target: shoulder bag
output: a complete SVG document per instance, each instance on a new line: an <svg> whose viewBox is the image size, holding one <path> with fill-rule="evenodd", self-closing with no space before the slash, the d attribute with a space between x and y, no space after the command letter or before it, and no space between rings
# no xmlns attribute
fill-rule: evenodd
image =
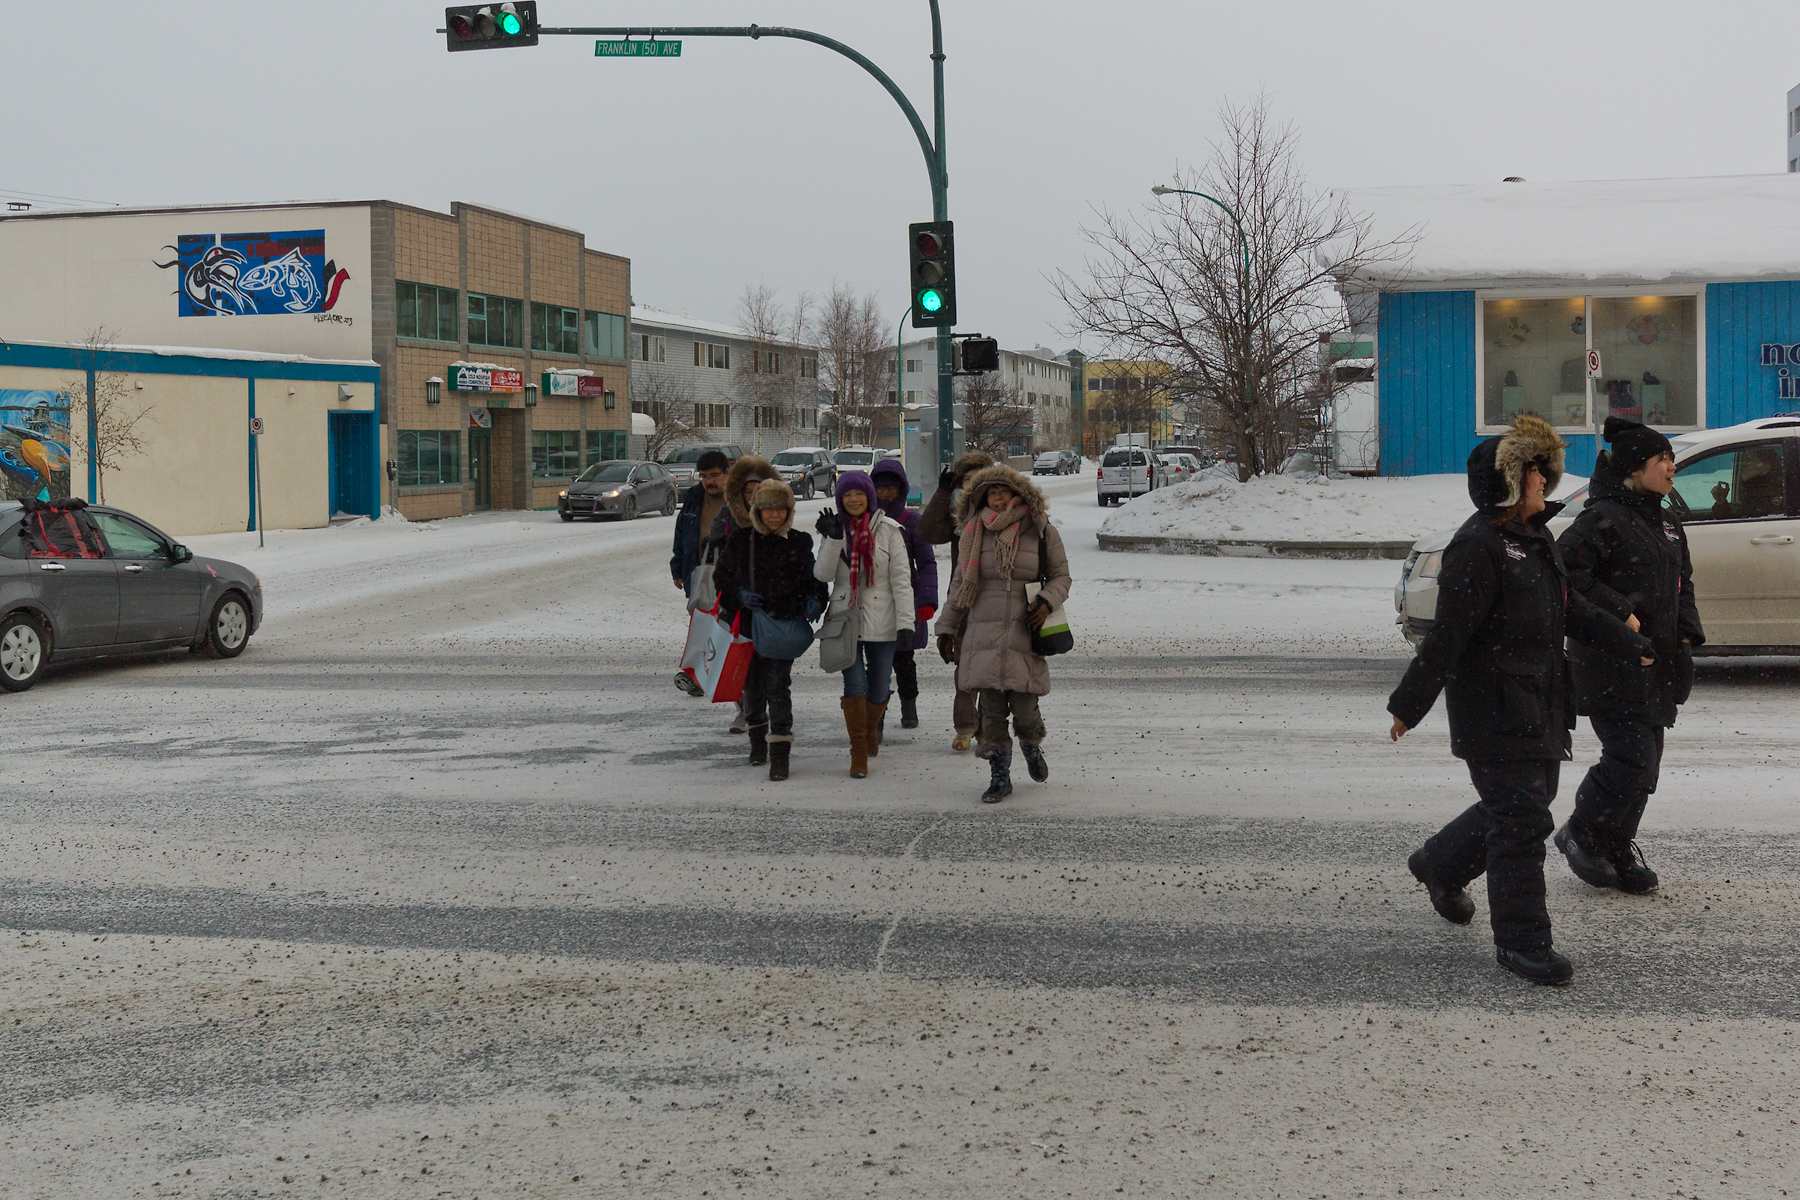
<svg viewBox="0 0 1800 1200"><path fill-rule="evenodd" d="M1066 615L1062 607L1058 605L1047 617L1041 628L1031 631L1031 648L1033 653L1045 658L1066 653L1073 649L1073 638ZM1038 550L1038 580L1024 584L1027 611L1034 604L1048 580L1047 536L1040 531Z"/></svg>

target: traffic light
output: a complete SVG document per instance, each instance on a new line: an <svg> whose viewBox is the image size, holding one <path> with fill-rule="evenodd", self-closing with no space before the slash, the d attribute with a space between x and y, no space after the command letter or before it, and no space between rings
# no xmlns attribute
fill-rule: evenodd
<svg viewBox="0 0 1800 1200"><path fill-rule="evenodd" d="M999 367L998 344L995 338L971 337L961 341L961 374L977 374L998 371Z"/></svg>
<svg viewBox="0 0 1800 1200"><path fill-rule="evenodd" d="M953 222L935 221L909 225L909 244L911 272L912 327L917 328L952 328L956 322L953 233Z"/></svg>
<svg viewBox="0 0 1800 1200"><path fill-rule="evenodd" d="M538 40L537 0L518 0L511 2L446 7L445 27L448 51L460 51L536 45Z"/></svg>

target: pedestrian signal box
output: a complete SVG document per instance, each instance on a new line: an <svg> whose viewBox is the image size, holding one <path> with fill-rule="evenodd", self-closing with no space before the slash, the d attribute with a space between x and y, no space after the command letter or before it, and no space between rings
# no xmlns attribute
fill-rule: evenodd
<svg viewBox="0 0 1800 1200"><path fill-rule="evenodd" d="M462 51L537 45L538 39L537 0L515 0L511 2L453 6L445 9L445 28L448 51Z"/></svg>
<svg viewBox="0 0 1800 1200"><path fill-rule="evenodd" d="M914 328L953 328L956 322L953 233L953 222L935 221L909 225L909 247L911 274L911 323Z"/></svg>
<svg viewBox="0 0 1800 1200"><path fill-rule="evenodd" d="M996 338L970 337L960 342L961 360L960 374L977 374L998 371L999 367L998 345Z"/></svg>

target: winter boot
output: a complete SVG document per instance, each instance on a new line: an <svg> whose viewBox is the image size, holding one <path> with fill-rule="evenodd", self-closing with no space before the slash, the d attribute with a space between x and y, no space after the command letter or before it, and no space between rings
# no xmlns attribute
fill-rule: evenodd
<svg viewBox="0 0 1800 1200"><path fill-rule="evenodd" d="M1469 924L1475 913L1475 905L1465 889L1452 889L1434 880L1431 876L1422 850L1414 852L1409 858L1407 866L1414 877L1426 886L1431 903L1440 916L1454 924Z"/></svg>
<svg viewBox="0 0 1800 1200"><path fill-rule="evenodd" d="M868 773L868 753L866 745L868 708L865 696L841 699L849 742L851 759L850 776L857 779L866 778Z"/></svg>
<svg viewBox="0 0 1800 1200"><path fill-rule="evenodd" d="M1525 951L1497 947L1497 962L1501 967L1534 983L1553 985L1567 984L1573 977L1574 969L1569 959L1548 947L1541 950Z"/></svg>
<svg viewBox="0 0 1800 1200"><path fill-rule="evenodd" d="M1011 746L985 745L981 756L989 761L991 773L990 785L981 797L982 803L997 803L1011 794L1013 789L1010 774L1012 751Z"/></svg>
<svg viewBox="0 0 1800 1200"><path fill-rule="evenodd" d="M786 739L772 741L769 745L769 780L774 781L786 780L789 775L789 761L792 742Z"/></svg>
<svg viewBox="0 0 1800 1200"><path fill-rule="evenodd" d="M690 696L699 697L704 697L705 693L704 689L686 670L676 671L674 678L675 685Z"/></svg>
<svg viewBox="0 0 1800 1200"><path fill-rule="evenodd" d="M1049 766L1040 744L1020 740L1019 746L1028 766L1028 771L1031 779L1040 783L1047 781L1049 774Z"/></svg>
<svg viewBox="0 0 1800 1200"><path fill-rule="evenodd" d="M906 729L913 729L919 726L919 720L916 702L916 693L912 695L903 694L901 696L901 728Z"/></svg>
<svg viewBox="0 0 1800 1200"><path fill-rule="evenodd" d="M742 734L746 732L748 725L747 715L740 703L737 709L736 716L728 731L733 734Z"/></svg>
<svg viewBox="0 0 1800 1200"><path fill-rule="evenodd" d="M867 753L870 758L878 756L884 729L885 712L888 706L888 701L878 705L867 705Z"/></svg>
<svg viewBox="0 0 1800 1200"><path fill-rule="evenodd" d="M953 750L960 753L968 750L974 737L973 733L958 731L954 738L952 746Z"/></svg>
<svg viewBox="0 0 1800 1200"><path fill-rule="evenodd" d="M767 723L748 727L750 746L748 763L753 766L760 766L768 763Z"/></svg>
<svg viewBox="0 0 1800 1200"><path fill-rule="evenodd" d="M1629 894L1640 895L1655 891L1659 886L1659 877L1647 864L1637 843L1633 840L1624 852L1611 858L1611 865L1616 869L1618 890Z"/></svg>
<svg viewBox="0 0 1800 1200"><path fill-rule="evenodd" d="M1567 821L1554 833L1553 840L1556 847L1565 857L1573 873L1594 887L1603 889L1620 887L1620 874L1617 868L1604 856L1585 847Z"/></svg>

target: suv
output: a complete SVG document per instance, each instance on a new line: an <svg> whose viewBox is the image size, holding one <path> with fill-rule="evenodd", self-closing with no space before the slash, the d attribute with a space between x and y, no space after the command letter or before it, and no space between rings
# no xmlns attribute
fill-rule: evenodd
<svg viewBox="0 0 1800 1200"><path fill-rule="evenodd" d="M883 451L867 446L851 446L838 449L833 456L834 478L847 470L855 470L868 471L885 456Z"/></svg>
<svg viewBox="0 0 1800 1200"><path fill-rule="evenodd" d="M1708 642L1695 655L1800 654L1800 486L1800 416L1770 418L1673 437L1677 476L1665 504L1685 528L1693 568L1695 596ZM1434 623L1441 558L1455 531L1450 528L1417 540L1395 588L1396 623L1415 648ZM1565 508L1547 524L1557 536L1571 524L1587 500L1586 484L1564 498Z"/></svg>
<svg viewBox="0 0 1800 1200"><path fill-rule="evenodd" d="M1075 473L1079 468L1079 459L1073 450L1045 451L1038 455L1034 461L1032 473L1058 475Z"/></svg>
<svg viewBox="0 0 1800 1200"><path fill-rule="evenodd" d="M697 461L706 452L716 450L724 452L729 464L734 464L742 455L742 448L735 444L709 443L685 447L666 456L660 463L675 481L678 489L685 490L695 482Z"/></svg>
<svg viewBox="0 0 1800 1200"><path fill-rule="evenodd" d="M788 447L772 456L772 464L793 490L798 499L811 499L816 492L829 493L833 488L835 476L828 452L817 446Z"/></svg>
<svg viewBox="0 0 1800 1200"><path fill-rule="evenodd" d="M1159 467L1151 453L1142 447L1117 447L1106 452L1097 473L1097 500L1102 505L1116 504L1155 489L1162 481Z"/></svg>

